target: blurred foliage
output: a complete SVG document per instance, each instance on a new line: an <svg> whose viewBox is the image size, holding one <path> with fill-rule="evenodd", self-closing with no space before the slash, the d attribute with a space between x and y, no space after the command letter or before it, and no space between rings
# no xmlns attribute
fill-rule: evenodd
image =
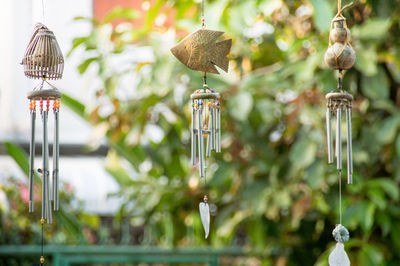
<svg viewBox="0 0 400 266"><path fill-rule="evenodd" d="M28 188L28 178L25 180L12 176L5 182L0 185L0 232L1 230L0 241L1 245L7 244L16 245L26 244L37 245L41 242L41 226L40 222L41 216L41 182L38 174L35 178L34 193L35 210L32 214L28 212L29 193ZM91 215L85 214L82 210L81 203L75 199L73 188L69 183L61 184L60 191L61 209L57 212L53 212L55 223L45 226L45 244L86 244L93 243L90 231L95 228L92 224L88 222ZM29 170L29 164L26 153L19 147L9 142L5 142L4 144L9 155L17 162L24 174L28 177Z"/></svg>
<svg viewBox="0 0 400 266"><path fill-rule="evenodd" d="M92 23L93 29L89 35L75 38L71 53L80 53L82 61L78 68L79 73L93 76L94 98L85 105L66 95L62 102L94 126L92 146L105 138L110 147L105 167L121 186L118 196L124 199L116 220L128 219L131 226L144 226L142 244L168 246L189 246L210 245L214 247L240 245L261 256L260 263L267 265L326 265L328 256L335 243L331 233L338 220L338 179L335 169L327 165L325 142L325 94L336 88L336 74L324 65L323 56L328 44L330 21L336 11L336 1L320 0L265 0L207 1L206 10L207 28L225 31L224 37L233 39L229 74L208 76L208 85L222 94L222 154L214 154L209 162L207 187L199 177L197 169L189 167L190 145L190 121L189 94L202 85L202 74L187 69L170 54L169 49L188 33L200 26L200 1L165 1L155 0L144 14L141 10L116 9L103 22L88 18L76 18L81 23ZM345 74L344 87L355 96L353 117L354 185L343 185L343 224L350 230L351 238L345 246L353 265L397 265L400 260L400 209L399 205L400 161L399 109L400 103L400 55L399 0L362 0L345 12L352 35L352 42L357 54L357 64ZM206 190L214 210L209 240L205 240L198 212L198 205ZM142 22L143 26L135 28L128 22L113 24L114 19L121 18Z"/></svg>

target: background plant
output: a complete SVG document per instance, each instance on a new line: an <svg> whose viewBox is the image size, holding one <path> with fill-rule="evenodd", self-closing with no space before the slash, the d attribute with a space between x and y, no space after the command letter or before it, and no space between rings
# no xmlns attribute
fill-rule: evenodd
<svg viewBox="0 0 400 266"><path fill-rule="evenodd" d="M195 1L159 1L154 2L144 18L144 25L140 28L112 24L113 18L142 19L136 10L118 9L102 22L78 17L94 26L90 35L75 38L73 50L83 46L86 55L78 69L83 74L89 69L96 72L101 85L97 88L95 100L87 106L66 95L63 102L93 126L97 136L105 137L110 148L105 167L122 187L118 195L125 200L115 220L128 220L131 225L144 228L139 242L144 245L179 246L209 245L216 247L239 245L258 255L266 265L326 265L328 255L334 244L331 232L338 220L338 185L336 171L326 163L324 118L325 108L324 95L336 87L336 75L323 63L323 55L327 47L330 19L335 15L336 1L318 0L207 1L207 28L222 30L233 39L229 74L208 77L210 86L222 93L223 103L223 152L209 161L209 175L207 187L210 200L217 208L213 217L211 235L208 240L204 240L197 208L205 189L196 169L189 167L189 131L190 115L188 103L190 93L201 86L201 74L189 70L172 57L168 49L187 33L199 27L199 4ZM345 12L352 34L352 42L357 54L357 64L345 74L344 87L355 96L353 119L354 185L344 185L344 209L343 224L351 231L351 239L346 247L353 265L395 265L399 260L400 241L399 174L400 137L397 130L400 124L398 87L400 83L399 26L400 2L396 0L365 0L357 2L353 8ZM149 49L152 55L148 60L131 60L128 56L136 49ZM155 20L161 13L173 18L174 27L157 26ZM130 93L125 90L127 81L131 84Z"/></svg>

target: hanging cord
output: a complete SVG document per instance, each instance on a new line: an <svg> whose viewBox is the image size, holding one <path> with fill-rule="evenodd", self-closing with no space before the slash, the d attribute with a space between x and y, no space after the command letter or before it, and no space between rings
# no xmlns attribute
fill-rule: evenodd
<svg viewBox="0 0 400 266"><path fill-rule="evenodd" d="M350 3L346 5L342 8L341 5L341 0L338 0L338 11L331 23L331 31L333 28L333 23L336 18L343 18L344 28L346 31L346 35L347 35L348 31L347 22L346 24L346 19L342 14L343 11L353 5L353 2ZM346 41L345 44L342 49L337 56L335 53L335 58L337 64L338 62L338 60L344 51L347 45L350 47L352 47L350 42L348 36L346 36ZM330 33L329 35L329 47L331 47L332 46L331 35Z"/></svg>
<svg viewBox="0 0 400 266"><path fill-rule="evenodd" d="M342 223L342 197L341 180L341 171L338 171L339 187L339 219L341 225Z"/></svg>
<svg viewBox="0 0 400 266"><path fill-rule="evenodd" d="M205 0L202 0L201 5L201 16L202 28L204 29L206 27L205 22L205 16L204 12Z"/></svg>
<svg viewBox="0 0 400 266"><path fill-rule="evenodd" d="M45 262L44 255L44 226L45 220L43 219L41 219L41 252L40 265L44 265L44 260Z"/></svg>
<svg viewBox="0 0 400 266"><path fill-rule="evenodd" d="M45 11L44 0L40 1L42 2L42 20L44 24L45 22Z"/></svg>

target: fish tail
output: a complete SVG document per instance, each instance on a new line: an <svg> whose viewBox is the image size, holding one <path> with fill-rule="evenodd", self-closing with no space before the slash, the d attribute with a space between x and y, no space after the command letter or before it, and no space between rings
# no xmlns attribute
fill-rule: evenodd
<svg viewBox="0 0 400 266"><path fill-rule="evenodd" d="M228 71L229 64L229 60L227 57L228 54L231 48L232 42L232 41L230 38L229 40L225 40L217 43L217 54L219 55L218 58L215 59L215 64L226 72Z"/></svg>

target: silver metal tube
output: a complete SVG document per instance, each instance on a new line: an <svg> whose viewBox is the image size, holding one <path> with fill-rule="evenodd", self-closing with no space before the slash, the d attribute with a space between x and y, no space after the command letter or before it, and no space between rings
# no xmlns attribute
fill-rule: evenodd
<svg viewBox="0 0 400 266"><path fill-rule="evenodd" d="M208 128L210 129L206 131L208 131L207 136L207 144L206 157L210 157L211 155L212 145L211 136L213 131L211 129L211 125L212 123L211 118L211 114L210 112L209 121L209 125Z"/></svg>
<svg viewBox="0 0 400 266"><path fill-rule="evenodd" d="M196 126L196 110L194 106L194 102L192 99L192 116L191 135L191 164L192 166L196 165Z"/></svg>
<svg viewBox="0 0 400 266"><path fill-rule="evenodd" d="M326 121L327 139L327 143L328 159L328 163L331 164L333 163L333 147L332 128L332 124L331 120L332 116L331 110L328 108L327 107L326 114Z"/></svg>
<svg viewBox="0 0 400 266"><path fill-rule="evenodd" d="M43 114L43 176L45 187L45 189L43 193L45 194L45 210L48 224L52 222L51 211L51 204L50 189L49 166L49 159L48 138L48 131L47 127L48 117L48 111L44 109Z"/></svg>
<svg viewBox="0 0 400 266"><path fill-rule="evenodd" d="M36 111L34 108L31 112L31 129L30 150L30 160L29 181L29 212L33 212L34 210L34 179L35 175L34 174L35 172L34 168L35 148L35 129Z"/></svg>
<svg viewBox="0 0 400 266"><path fill-rule="evenodd" d="M52 183L53 187L52 192L52 198L55 212L59 210L59 112L57 107L54 111L54 123L55 121L54 130L53 151L53 172Z"/></svg>
<svg viewBox="0 0 400 266"><path fill-rule="evenodd" d="M220 113L220 109L218 106L216 109L216 142L216 152L219 153L221 152L221 128Z"/></svg>
<svg viewBox="0 0 400 266"><path fill-rule="evenodd" d="M346 110L347 131L347 180L348 184L352 184L353 182L352 178L353 176L353 169L352 150L352 137L351 114L351 107L347 107Z"/></svg>
<svg viewBox="0 0 400 266"><path fill-rule="evenodd" d="M202 127L203 123L202 114L203 110L202 106L199 105L198 116L198 138L199 162L199 172L201 177L204 177L204 151L203 153L204 149L203 131L202 133L203 129Z"/></svg>
<svg viewBox="0 0 400 266"><path fill-rule="evenodd" d="M45 156L46 151L46 147L45 149L46 142L45 138L47 137L46 135L45 128L47 128L47 111L42 110L44 111L41 111L43 126L43 133L42 148L42 152L43 168L41 169L42 181L42 219L47 219L47 212L46 208L47 204L46 194L47 196L46 189L47 189L46 182L46 159L45 161L46 155Z"/></svg>
<svg viewBox="0 0 400 266"><path fill-rule="evenodd" d="M337 112L337 118L336 137L336 143L337 161L337 170L342 170L342 150L341 131L341 109L342 108L338 107Z"/></svg>
<svg viewBox="0 0 400 266"><path fill-rule="evenodd" d="M215 133L216 135L215 128L215 108L216 107L212 106L210 114L210 122L211 128L210 126L211 134L210 132L211 142L211 150L216 150ZM214 102L213 103L214 105Z"/></svg>

